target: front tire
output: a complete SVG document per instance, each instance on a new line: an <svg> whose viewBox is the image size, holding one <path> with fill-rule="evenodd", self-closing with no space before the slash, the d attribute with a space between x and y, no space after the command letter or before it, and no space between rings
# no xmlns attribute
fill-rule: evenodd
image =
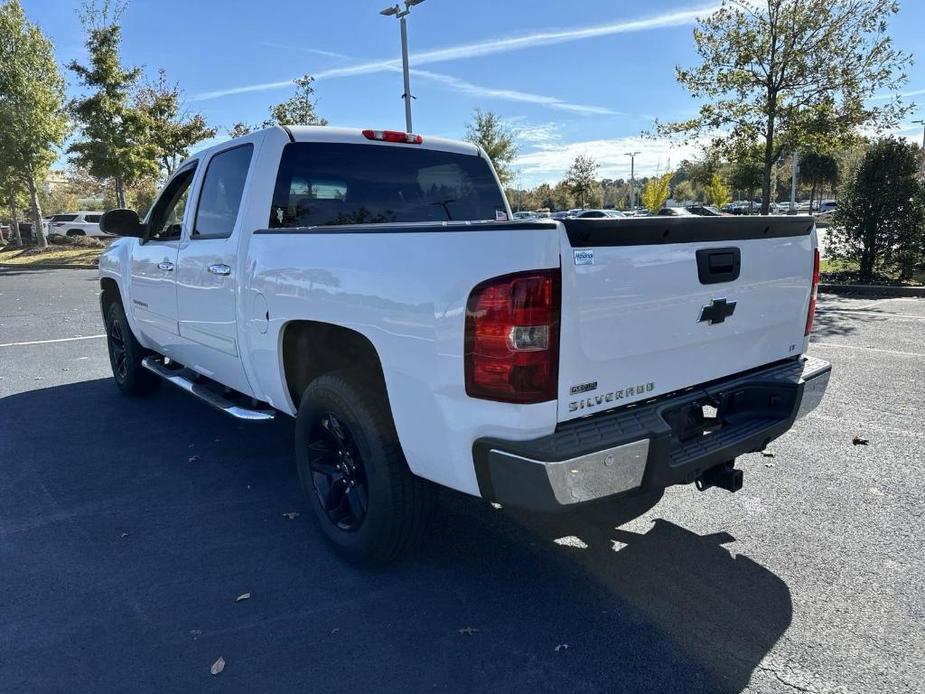
<svg viewBox="0 0 925 694"><path fill-rule="evenodd" d="M338 553L350 561L380 564L394 560L418 540L433 509L435 492L431 484L411 473L401 450L386 398L367 384L369 379L358 372L342 371L321 376L311 383L303 395L296 420L295 441L298 472L301 485L307 495L320 529Z"/></svg>
<svg viewBox="0 0 925 694"><path fill-rule="evenodd" d="M149 354L135 338L129 325L121 302L117 300L111 303L106 312L106 328L108 352L115 382L122 393L126 395L137 396L149 394L159 386L160 379L142 366L142 359Z"/></svg>

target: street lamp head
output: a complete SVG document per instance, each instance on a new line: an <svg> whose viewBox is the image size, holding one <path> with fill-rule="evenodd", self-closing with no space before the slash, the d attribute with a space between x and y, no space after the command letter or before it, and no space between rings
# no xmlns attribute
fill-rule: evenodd
<svg viewBox="0 0 925 694"><path fill-rule="evenodd" d="M410 9L412 7L420 4L425 1L423 0L404 0L404 5L405 3L406 8Z"/></svg>
<svg viewBox="0 0 925 694"><path fill-rule="evenodd" d="M400 12L400 8L398 4L386 8L380 11L380 14L386 16L390 16L398 14Z"/></svg>

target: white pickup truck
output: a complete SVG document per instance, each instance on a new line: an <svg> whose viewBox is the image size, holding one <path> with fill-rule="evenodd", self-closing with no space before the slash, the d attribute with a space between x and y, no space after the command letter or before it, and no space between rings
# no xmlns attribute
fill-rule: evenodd
<svg viewBox="0 0 925 694"><path fill-rule="evenodd" d="M425 524L438 484L503 504L543 511L650 493L681 482L737 490L742 480L734 458L763 448L819 403L828 383L830 364L805 355L813 319L819 259L813 220L808 217L618 218L510 221L511 211L486 154L471 144L398 132L278 126L227 142L190 157L170 179L143 223L132 210L111 210L102 218L103 231L121 236L100 259L101 302L115 382L126 395L146 394L165 379L237 418L262 421L281 413L294 417L298 474L321 528L337 549L351 559L385 561L402 552Z"/></svg>

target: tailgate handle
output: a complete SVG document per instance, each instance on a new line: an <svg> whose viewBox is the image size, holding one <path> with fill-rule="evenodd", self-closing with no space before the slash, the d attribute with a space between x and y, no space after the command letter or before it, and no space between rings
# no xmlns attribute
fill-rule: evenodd
<svg viewBox="0 0 925 694"><path fill-rule="evenodd" d="M726 248L700 249L696 253L699 280L701 284L711 284L734 281L739 277L741 261L740 249L736 246Z"/></svg>

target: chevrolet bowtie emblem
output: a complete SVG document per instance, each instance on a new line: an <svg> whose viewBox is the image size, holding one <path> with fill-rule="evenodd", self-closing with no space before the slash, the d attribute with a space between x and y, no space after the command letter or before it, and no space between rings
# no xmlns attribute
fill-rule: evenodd
<svg viewBox="0 0 925 694"><path fill-rule="evenodd" d="M733 315L736 307L736 301L729 302L725 298L721 299L715 299L709 304L702 307L698 322L707 322L711 325L715 324L722 323L729 317Z"/></svg>

